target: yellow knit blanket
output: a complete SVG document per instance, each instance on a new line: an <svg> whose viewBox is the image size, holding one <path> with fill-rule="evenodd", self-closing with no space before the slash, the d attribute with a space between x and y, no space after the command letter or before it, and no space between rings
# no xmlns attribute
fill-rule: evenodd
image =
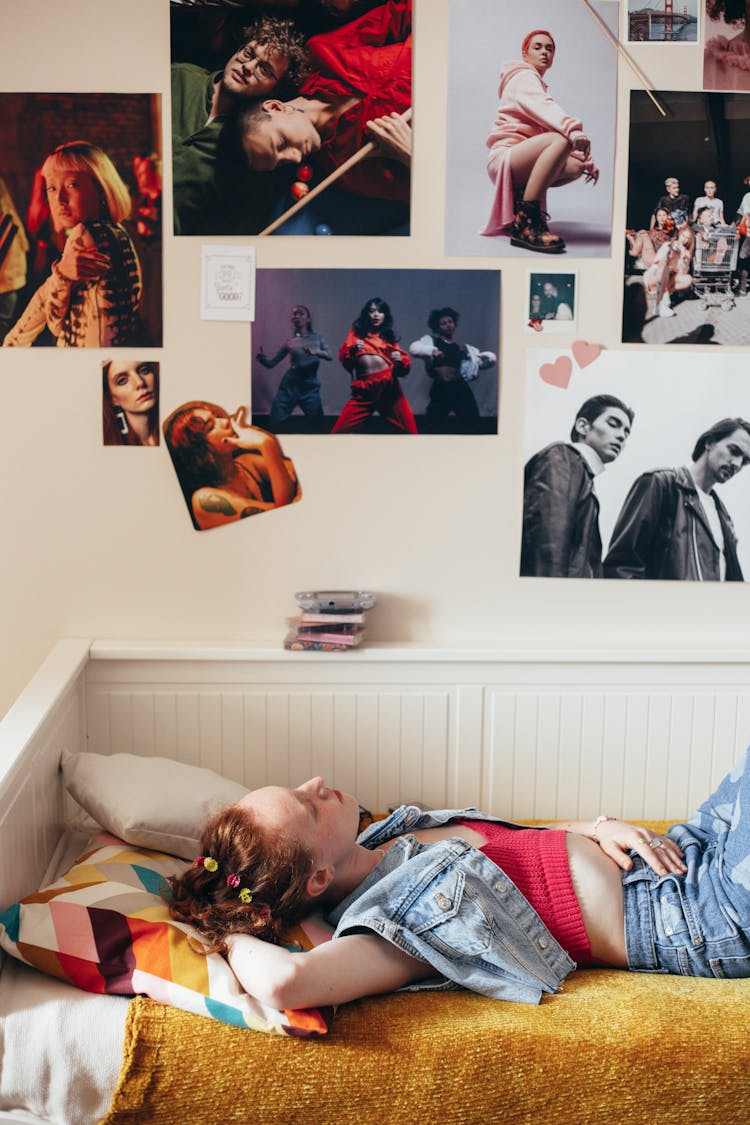
<svg viewBox="0 0 750 1125"><path fill-rule="evenodd" d="M560 991L537 1006L496 1001L466 992L401 993L359 1001L339 1008L328 1037L302 1040L242 1030L138 997L130 1003L121 1078L104 1125L344 1125L428 1121L451 1125L746 1125L750 1122L750 980L709 980L596 969L575 972ZM660 831L662 822L644 822Z"/></svg>
<svg viewBox="0 0 750 1125"><path fill-rule="evenodd" d="M304 1041L238 1029L138 997L130 1003L122 1076L104 1125L222 1125L229 1122L257 1125L325 1125L434 1121L452 1125L512 1125L549 1123L553 1125L746 1125L750 1118L750 980L713 980L633 974L611 970L583 970L571 976L560 993L536 1006L499 1002L466 992L389 995L342 1006L327 1038Z"/></svg>

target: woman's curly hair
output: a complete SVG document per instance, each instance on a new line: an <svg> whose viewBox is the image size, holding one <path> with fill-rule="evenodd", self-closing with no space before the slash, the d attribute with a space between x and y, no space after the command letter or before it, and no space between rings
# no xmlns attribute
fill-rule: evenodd
<svg viewBox="0 0 750 1125"><path fill-rule="evenodd" d="M170 889L165 895L171 917L195 927L205 941L200 946L202 953L227 952L226 938L233 933L243 933L274 942L282 940L285 932L310 911L310 901L306 893L307 879L314 869L313 855L303 844L281 831L261 827L248 809L231 806L216 814L206 825L200 839L201 854L216 861L217 867L213 872L202 864L194 863L180 876L168 879ZM250 902L239 898L243 888L250 892Z"/></svg>
<svg viewBox="0 0 750 1125"><path fill-rule="evenodd" d="M744 22L746 9L745 0L706 0L706 13L709 18L716 20L723 19L726 23L735 24Z"/></svg>
<svg viewBox="0 0 750 1125"><path fill-rule="evenodd" d="M280 86L298 88L309 74L309 62L306 50L304 37L291 20L267 16L263 16L242 29L240 46L253 41L269 47L271 51L284 56L288 62L288 66L280 84Z"/></svg>

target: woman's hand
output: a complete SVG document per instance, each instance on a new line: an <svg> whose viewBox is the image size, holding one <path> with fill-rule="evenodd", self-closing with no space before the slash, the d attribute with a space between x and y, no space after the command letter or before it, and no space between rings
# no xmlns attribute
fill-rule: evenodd
<svg viewBox="0 0 750 1125"><path fill-rule="evenodd" d="M596 825L596 839L602 851L624 870L631 870L633 860L628 853L635 850L657 874L664 875L668 873L683 874L687 871L681 849L667 836L657 834L648 829L615 819L609 819Z"/></svg>
<svg viewBox="0 0 750 1125"><path fill-rule="evenodd" d="M278 439L272 434L261 429L247 425L245 421L246 407L240 406L229 419L236 436L234 447L240 454L253 453L257 455L258 471L266 477L272 493L274 507L283 506L292 502L299 493L298 483L295 474L290 469L283 455ZM229 439L230 446L233 439Z"/></svg>
<svg viewBox="0 0 750 1125"><path fill-rule="evenodd" d="M584 160L589 157L591 146L590 138L582 132L571 137L572 152L579 154Z"/></svg>
<svg viewBox="0 0 750 1125"><path fill-rule="evenodd" d="M228 443L237 449L243 451L251 450L264 451L266 447L275 443L274 437L267 432L247 424L246 419L246 406L239 406L230 418L231 424L235 434L235 439L229 438Z"/></svg>
<svg viewBox="0 0 750 1125"><path fill-rule="evenodd" d="M78 223L69 233L59 264L59 272L66 281L91 281L101 279L111 267L111 259L97 250L94 239L82 223Z"/></svg>
<svg viewBox="0 0 750 1125"><path fill-rule="evenodd" d="M377 147L376 155L389 157L407 166L411 165L412 147L412 132L411 127L400 114L393 112L369 121L366 127Z"/></svg>

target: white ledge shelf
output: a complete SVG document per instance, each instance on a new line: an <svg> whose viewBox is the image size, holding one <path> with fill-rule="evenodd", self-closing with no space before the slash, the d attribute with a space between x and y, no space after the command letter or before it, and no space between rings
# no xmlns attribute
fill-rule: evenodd
<svg viewBox="0 0 750 1125"><path fill-rule="evenodd" d="M100 639L90 642L89 655L90 660L213 661L244 662L280 662L297 661L323 663L359 662L492 663L523 663L558 662L577 664L724 664L735 666L750 663L750 649L650 649L637 648L605 649L557 647L553 645L547 648L471 643L460 644L370 641L351 650L327 652L288 651L280 643L272 641L234 642L191 641L187 640L137 641Z"/></svg>

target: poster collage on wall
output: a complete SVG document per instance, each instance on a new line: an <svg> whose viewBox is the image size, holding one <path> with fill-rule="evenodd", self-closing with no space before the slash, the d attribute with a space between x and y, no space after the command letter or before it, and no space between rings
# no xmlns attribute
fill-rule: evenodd
<svg viewBox="0 0 750 1125"><path fill-rule="evenodd" d="M430 0L170 0L170 93L0 93L3 119L16 122L12 172L0 176L0 337L4 347L79 347L100 349L103 445L167 446L193 527L207 530L301 500L302 489L284 435L355 435L483 438L499 434L501 262L526 266L525 319L504 329L522 334L527 345L524 508L520 576L740 580L749 573L746 482L733 480L750 459L750 407L738 357L715 349L750 345L750 164L750 13L742 0L529 0L524 6L489 0L448 0L445 226L440 233L445 269L410 267L412 116L412 8ZM172 238L200 238L204 255L201 300L204 318L249 321L248 368L235 402L185 401L168 385L165 364L138 352L162 348L163 245ZM659 53L701 48L693 90L634 89L629 95L626 230L613 229L618 66L630 65L629 44ZM606 352L575 339L580 315L579 273L624 243L621 343L647 349ZM363 235L351 268L254 268L263 238L289 236L323 239ZM397 269L369 265L366 239L400 239ZM162 183L162 118L167 100L171 125L171 182ZM543 349L550 334L571 337L570 354ZM168 231L162 220L162 193L170 197ZM451 264L464 256L478 261L468 269Z"/></svg>

